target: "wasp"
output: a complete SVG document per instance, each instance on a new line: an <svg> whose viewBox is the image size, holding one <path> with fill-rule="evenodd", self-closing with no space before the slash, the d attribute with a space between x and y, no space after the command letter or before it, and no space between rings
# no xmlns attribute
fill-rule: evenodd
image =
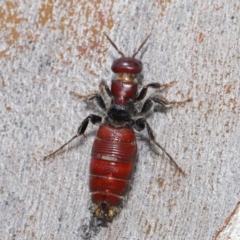
<svg viewBox="0 0 240 240"><path fill-rule="evenodd" d="M76 138L84 134L89 124L89 122L94 125L100 125L93 143L91 155L89 185L93 206L92 210L95 217L105 222L111 222L114 217L119 213L122 207L124 198L128 192L133 179L133 175L138 155L137 152L137 144L135 131L139 132L146 129L150 141L162 150L162 151L180 173L184 174L183 170L180 168L171 156L155 139L154 133L146 119L146 115L152 109L154 104L166 108L175 104L183 104L192 100L190 99L181 102L173 101L169 101L158 95L151 96L145 99L149 88L162 90L170 86L173 83L163 84L153 82L146 85L139 91L139 76L143 68L142 62L135 57L143 47L151 35L148 35L134 54L130 57L126 57L118 48L106 33L105 35L110 43L121 56L112 63L111 70L115 73L115 77L111 82L111 87L110 89L105 81L101 81L100 86L104 90L111 100L109 106L107 107L100 92L97 92L88 97L89 100L95 100L97 104L105 113L106 117L98 116L100 115L91 114L84 119L80 125L76 134L67 142L54 152L44 158L45 160L53 156ZM138 109L137 104L144 100L140 110Z"/></svg>

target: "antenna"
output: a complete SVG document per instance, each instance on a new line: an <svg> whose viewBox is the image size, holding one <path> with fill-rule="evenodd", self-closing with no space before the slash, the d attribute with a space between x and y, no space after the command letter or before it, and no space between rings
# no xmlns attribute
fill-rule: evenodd
<svg viewBox="0 0 240 240"><path fill-rule="evenodd" d="M126 57L124 55L118 48L115 44L105 32L104 34L112 45L122 57Z"/></svg>
<svg viewBox="0 0 240 240"><path fill-rule="evenodd" d="M134 58L145 44L147 41L151 34L150 33L139 47L137 51L133 54L132 58Z"/></svg>

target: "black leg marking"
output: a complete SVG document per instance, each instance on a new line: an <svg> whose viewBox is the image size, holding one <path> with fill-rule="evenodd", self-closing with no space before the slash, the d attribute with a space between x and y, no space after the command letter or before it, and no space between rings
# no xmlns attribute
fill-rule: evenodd
<svg viewBox="0 0 240 240"><path fill-rule="evenodd" d="M134 100L135 102L140 101L144 99L147 93L147 91L149 87L154 88L156 89L161 87L162 86L158 83L151 83L143 87L138 95Z"/></svg>
<svg viewBox="0 0 240 240"><path fill-rule="evenodd" d="M83 95L81 94L76 93L72 91L68 92L73 96L80 99L89 99L94 96L97 94L95 93L91 93ZM102 80L99 85L100 93L104 92L103 91L103 87L104 87L106 92L107 92L108 96L112 97L112 94L110 89L104 80ZM101 94L96 93L99 95Z"/></svg>
<svg viewBox="0 0 240 240"><path fill-rule="evenodd" d="M70 94L80 99L84 99L91 100L95 99L99 107L105 111L106 109L106 105L103 99L99 93L90 94L86 95L81 95L71 91L70 90Z"/></svg>
<svg viewBox="0 0 240 240"><path fill-rule="evenodd" d="M149 137L149 138L155 145L161 149L164 154L166 154L171 162L176 168L179 172L185 176L185 175L184 171L180 168L171 156L157 141L156 143L155 137L153 133L153 131L148 123L145 118L140 118L135 121L135 129L138 131L142 131L146 127Z"/></svg>
<svg viewBox="0 0 240 240"><path fill-rule="evenodd" d="M158 104L165 109L166 109L172 106L173 105L183 105L187 103L192 101L192 99L188 99L183 101L169 101L164 98L161 96L154 96L149 98L145 101L141 110L141 113L144 114L151 110L152 106L153 106L153 102Z"/></svg>
<svg viewBox="0 0 240 240"><path fill-rule="evenodd" d="M153 105L153 103L152 98L150 98L146 100L143 105L141 111L141 113L145 114L146 113L151 110L151 109Z"/></svg>
<svg viewBox="0 0 240 240"><path fill-rule="evenodd" d="M90 120L92 124L94 124L101 123L102 119L103 118L97 115L91 114L86 118L85 118L79 127L77 132L77 136L79 136L85 133L85 131L88 125L89 121Z"/></svg>
<svg viewBox="0 0 240 240"><path fill-rule="evenodd" d="M144 99L147 93L149 87L151 88L163 90L171 86L175 83L176 83L176 81L172 81L172 82L165 84L162 85L158 83L154 82L147 85L143 87L138 95L135 99L134 101L136 101L134 102L140 101Z"/></svg>
<svg viewBox="0 0 240 240"><path fill-rule="evenodd" d="M104 87L106 92L110 98L111 96L112 98L112 93L110 89L104 80L102 80L99 85L100 90L101 94L103 90L102 91L102 87Z"/></svg>
<svg viewBox="0 0 240 240"><path fill-rule="evenodd" d="M106 111L106 105L103 99L100 94L96 93L94 94L88 98L88 100L92 100L95 99L99 107L105 111Z"/></svg>
<svg viewBox="0 0 240 240"><path fill-rule="evenodd" d="M135 121L135 126L134 126L137 131L141 131L145 129L145 125L146 119L144 118L140 118Z"/></svg>
<svg viewBox="0 0 240 240"><path fill-rule="evenodd" d="M165 107L167 107L173 105L183 105L187 103L187 102L191 102L192 100L191 98L183 101L169 101L161 96L156 96L152 98L152 102L153 100L154 102L164 106Z"/></svg>
<svg viewBox="0 0 240 240"><path fill-rule="evenodd" d="M135 116L135 114L136 116L138 112L135 106L133 101L131 100L133 99L130 99L127 104L127 107L130 113Z"/></svg>
<svg viewBox="0 0 240 240"><path fill-rule="evenodd" d="M101 123L102 119L102 117L92 114L91 113L88 117L83 120L77 131L77 134L75 135L68 141L55 151L52 153L44 157L43 160L47 160L49 158L53 156L58 152L61 150L72 141L76 138L81 135L84 135L86 129L88 125L89 121L90 120L92 124L94 124Z"/></svg>

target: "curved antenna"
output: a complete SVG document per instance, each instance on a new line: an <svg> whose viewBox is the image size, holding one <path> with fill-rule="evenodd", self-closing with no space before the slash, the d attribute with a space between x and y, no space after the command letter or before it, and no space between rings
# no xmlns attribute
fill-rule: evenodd
<svg viewBox="0 0 240 240"><path fill-rule="evenodd" d="M139 52L143 46L144 46L151 34L150 33L139 47L137 51L133 54L132 58L134 58Z"/></svg>
<svg viewBox="0 0 240 240"><path fill-rule="evenodd" d="M115 44L105 32L104 34L107 38L111 44L117 51L122 57L126 57L124 55L118 48Z"/></svg>

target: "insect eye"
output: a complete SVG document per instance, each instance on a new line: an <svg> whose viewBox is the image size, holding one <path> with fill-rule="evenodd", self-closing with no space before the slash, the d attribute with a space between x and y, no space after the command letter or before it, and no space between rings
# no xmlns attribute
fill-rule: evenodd
<svg viewBox="0 0 240 240"><path fill-rule="evenodd" d="M113 63L111 68L114 73L122 73L137 74L141 72L142 70L142 62L136 59L132 58L122 57L123 58L116 59Z"/></svg>

